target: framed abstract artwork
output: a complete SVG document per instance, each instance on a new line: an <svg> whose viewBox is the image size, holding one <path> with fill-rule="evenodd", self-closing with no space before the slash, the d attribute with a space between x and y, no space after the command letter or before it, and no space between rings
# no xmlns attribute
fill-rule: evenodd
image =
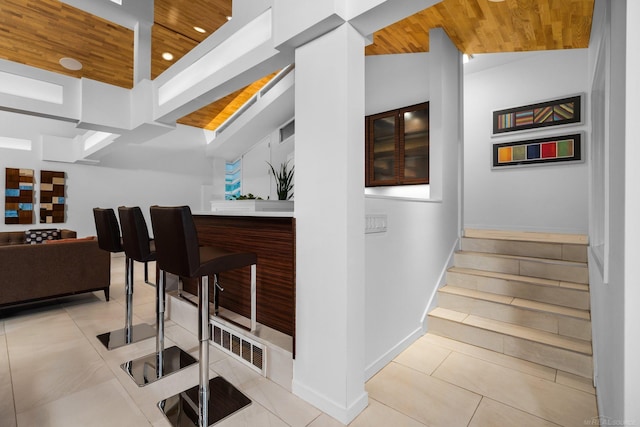
<svg viewBox="0 0 640 427"><path fill-rule="evenodd" d="M492 151L492 165L494 169L498 168L541 165L553 163L572 162L579 162L583 161L582 152L582 133L577 133L568 135L548 137L535 139L494 144Z"/></svg>
<svg viewBox="0 0 640 427"><path fill-rule="evenodd" d="M65 220L65 172L40 170L40 223L63 223Z"/></svg>
<svg viewBox="0 0 640 427"><path fill-rule="evenodd" d="M568 97L522 106L493 111L493 136L511 132L529 130L563 125L578 124L582 122L582 110L581 95Z"/></svg>
<svg viewBox="0 0 640 427"><path fill-rule="evenodd" d="M32 224L34 216L34 170L28 169L6 168L5 195L5 224Z"/></svg>

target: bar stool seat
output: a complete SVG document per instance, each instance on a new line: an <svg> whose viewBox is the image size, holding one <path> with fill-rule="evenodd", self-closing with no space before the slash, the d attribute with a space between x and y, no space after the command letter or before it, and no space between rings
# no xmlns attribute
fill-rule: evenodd
<svg viewBox="0 0 640 427"><path fill-rule="evenodd" d="M124 363L120 366L140 387L145 386L198 362L194 357L176 346L164 349L164 323L166 280L164 275L156 274L156 352ZM122 233L123 249L128 258L145 264L156 260L155 242L150 238L144 217L139 207L128 207L120 206L118 211ZM133 276L133 263L130 263L131 268Z"/></svg>
<svg viewBox="0 0 640 427"><path fill-rule="evenodd" d="M111 350L152 337L156 335L156 330L150 325L145 323L133 325L133 261L127 256L125 256L126 268L125 285L126 299L125 328L104 333L97 336L98 340L109 350ZM113 209L94 208L93 210L99 247L102 249L112 253L119 253L124 251L119 225Z"/></svg>
<svg viewBox="0 0 640 427"><path fill-rule="evenodd" d="M257 257L255 253L237 253L210 246L200 247L191 211L188 206L168 207L152 206L150 210L158 264L161 271L188 278L199 278L198 300L199 371L199 385L161 401L158 405L173 426L184 426L186 416L198 427L209 426L245 407L251 403L250 399L221 377L215 377L209 381L209 342L211 335L209 320L209 276L233 269L251 266L251 289L255 290ZM197 393L198 399L197 407L195 401ZM255 292L251 300L255 300Z"/></svg>

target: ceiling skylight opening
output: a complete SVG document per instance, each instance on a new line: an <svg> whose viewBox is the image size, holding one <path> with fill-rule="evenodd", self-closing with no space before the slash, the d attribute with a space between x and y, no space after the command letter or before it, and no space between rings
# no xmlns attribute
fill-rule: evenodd
<svg viewBox="0 0 640 427"><path fill-rule="evenodd" d="M84 142L84 150L86 151L103 142L115 135L107 132L95 131L91 131L86 134L87 136Z"/></svg>
<svg viewBox="0 0 640 427"><path fill-rule="evenodd" d="M174 59L174 55L169 52L166 52L162 53L162 58L167 61L172 61Z"/></svg>
<svg viewBox="0 0 640 427"><path fill-rule="evenodd" d="M16 150L31 151L32 149L32 141L30 140L14 138L4 137L0 137L0 148L12 149Z"/></svg>
<svg viewBox="0 0 640 427"><path fill-rule="evenodd" d="M206 30L203 28L198 26L194 26L193 28L196 32L201 33L206 33Z"/></svg>

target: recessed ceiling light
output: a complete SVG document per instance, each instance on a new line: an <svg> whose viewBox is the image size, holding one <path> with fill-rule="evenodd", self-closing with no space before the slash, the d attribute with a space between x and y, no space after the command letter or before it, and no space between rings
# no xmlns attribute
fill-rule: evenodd
<svg viewBox="0 0 640 427"><path fill-rule="evenodd" d="M174 56L169 52L165 52L162 54L162 58L168 61L169 61L173 60Z"/></svg>
<svg viewBox="0 0 640 427"><path fill-rule="evenodd" d="M198 32L201 33L206 33L206 30L201 27L195 26L194 25L193 29Z"/></svg>
<svg viewBox="0 0 640 427"><path fill-rule="evenodd" d="M82 63L75 59L67 57L64 57L59 60L59 64L65 68L71 70L76 71L82 69Z"/></svg>

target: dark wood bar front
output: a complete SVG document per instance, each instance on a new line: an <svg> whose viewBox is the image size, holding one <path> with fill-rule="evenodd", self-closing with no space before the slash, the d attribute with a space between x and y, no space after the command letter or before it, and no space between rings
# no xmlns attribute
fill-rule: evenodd
<svg viewBox="0 0 640 427"><path fill-rule="evenodd" d="M232 251L245 252L253 252L258 255L257 274L257 322L293 337L295 322L295 218L288 216L244 216L201 214L195 214L194 218L200 244L216 246ZM220 274L219 281L224 290L220 294L220 306L246 317L250 317L250 267ZM196 283L184 282L183 289L197 296ZM211 302L213 300L213 279L210 283Z"/></svg>

